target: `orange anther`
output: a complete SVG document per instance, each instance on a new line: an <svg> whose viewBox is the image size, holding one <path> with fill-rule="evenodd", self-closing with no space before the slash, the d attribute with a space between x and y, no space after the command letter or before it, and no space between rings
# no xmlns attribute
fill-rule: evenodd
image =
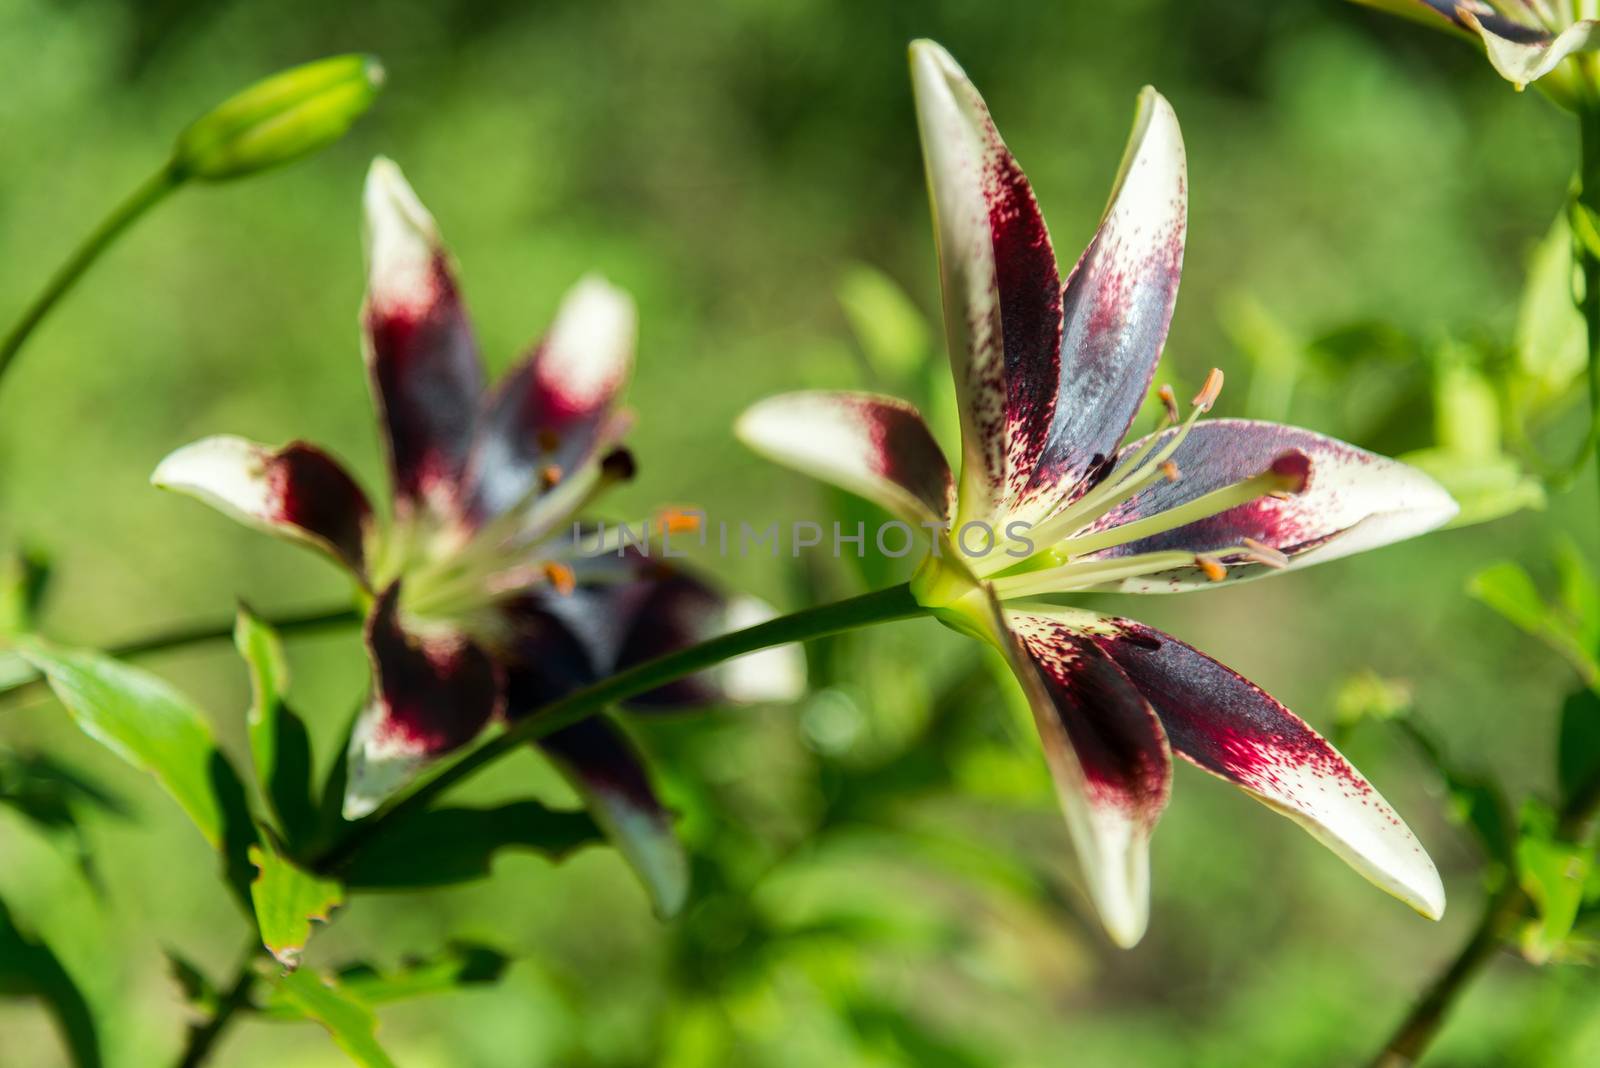
<svg viewBox="0 0 1600 1068"><path fill-rule="evenodd" d="M1195 563L1202 571L1210 582L1222 582L1226 577L1226 567L1214 557L1203 554L1196 554Z"/></svg>
<svg viewBox="0 0 1600 1068"><path fill-rule="evenodd" d="M1175 482L1179 480L1181 473L1177 465L1174 461L1168 460L1161 464L1160 469L1163 476L1168 482Z"/></svg>
<svg viewBox="0 0 1600 1068"><path fill-rule="evenodd" d="M1158 389L1158 397L1166 409L1167 418L1174 424L1180 422L1181 418L1175 394L1171 385L1165 384Z"/></svg>
<svg viewBox="0 0 1600 1068"><path fill-rule="evenodd" d="M548 464L540 469L540 481L542 488L548 490L560 482L563 476L562 470L558 465Z"/></svg>
<svg viewBox="0 0 1600 1068"><path fill-rule="evenodd" d="M1193 404L1203 412L1209 411L1217 399L1222 388L1224 379L1223 372L1217 368L1212 368L1201 389L1193 399Z"/></svg>
<svg viewBox="0 0 1600 1068"><path fill-rule="evenodd" d="M543 564L543 572L546 579L555 590L563 596L571 594L576 588L576 578L572 569L565 564L553 561L548 561Z"/></svg>

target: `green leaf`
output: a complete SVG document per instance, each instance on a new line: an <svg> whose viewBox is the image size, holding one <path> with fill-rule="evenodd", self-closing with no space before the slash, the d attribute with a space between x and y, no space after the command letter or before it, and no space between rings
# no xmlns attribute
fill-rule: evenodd
<svg viewBox="0 0 1600 1068"><path fill-rule="evenodd" d="M1514 337L1518 368L1535 385L1535 403L1544 404L1564 393L1587 369L1586 327L1573 297L1579 286L1573 254L1573 239L1566 211L1559 213L1549 230L1533 252L1518 314Z"/></svg>
<svg viewBox="0 0 1600 1068"><path fill-rule="evenodd" d="M1600 680L1600 666L1593 651L1584 645L1578 627L1545 604L1531 578L1521 566L1509 561L1500 561L1480 571L1469 581L1468 592L1520 629L1541 640L1568 659L1586 683L1592 685Z"/></svg>
<svg viewBox="0 0 1600 1068"><path fill-rule="evenodd" d="M1562 706L1557 753L1558 777L1562 798L1569 798L1600 773L1600 697L1592 689L1585 687L1568 696Z"/></svg>
<svg viewBox="0 0 1600 1068"><path fill-rule="evenodd" d="M22 634L32 630L36 623L37 613L50 573L48 560L40 554L29 552L9 552L0 557L0 636Z"/></svg>
<svg viewBox="0 0 1600 1068"><path fill-rule="evenodd" d="M535 801L519 801L492 808L439 808L410 815L388 828L354 856L344 874L346 885L352 889L391 889L449 885L488 876L495 853L506 848L524 848L556 861L585 845L604 840L599 828L587 813L552 810Z"/></svg>
<svg viewBox="0 0 1600 1068"><path fill-rule="evenodd" d="M35 996L45 1003L61 1034L75 1068L98 1068L103 1062L97 1027L90 1006L70 974L50 947L26 934L17 926L4 903L0 901L0 996Z"/></svg>
<svg viewBox="0 0 1600 1068"><path fill-rule="evenodd" d="M249 737L257 778L287 842L293 849L303 845L317 827L318 815L312 787L312 755L309 734L302 720L286 705L285 696L289 680L283 645L275 631L248 608L240 606L234 634L235 646L248 665L253 699L248 715Z"/></svg>
<svg viewBox="0 0 1600 1068"><path fill-rule="evenodd" d="M251 871L245 852L256 836L242 784L229 761L216 745L207 721L184 697L159 678L93 651L64 648L30 636L20 645L21 654L44 673L56 695L81 729L135 767L151 773L189 816L209 843L223 854L230 886L242 901L248 902Z"/></svg>
<svg viewBox="0 0 1600 1068"><path fill-rule="evenodd" d="M837 296L869 367L882 384L903 393L913 385L920 369L930 360L931 331L922 313L900 287L882 271L858 263L846 270L837 287Z"/></svg>
<svg viewBox="0 0 1600 1068"><path fill-rule="evenodd" d="M206 721L191 704L159 678L94 652L59 647L31 638L21 648L22 654L48 678L50 685L81 729L134 766L153 774L190 817L210 843L219 847L223 837L223 813L213 783L217 763L222 760Z"/></svg>
<svg viewBox="0 0 1600 1068"><path fill-rule="evenodd" d="M494 984L499 981L509 963L509 958L489 946L457 941L433 958L411 958L395 969L383 971L366 964L355 964L340 969L336 976L339 987L349 996L369 1006L445 993L466 986ZM274 992L261 1007L264 1013L283 1019L303 1018L303 1014L297 1006Z"/></svg>
<svg viewBox="0 0 1600 1068"><path fill-rule="evenodd" d="M1559 580L1560 603L1579 642L1586 649L1600 653L1600 587L1585 557L1570 537L1563 536L1555 545L1555 562Z"/></svg>
<svg viewBox="0 0 1600 1068"><path fill-rule="evenodd" d="M263 944L279 962L289 969L298 968L304 948L312 934L312 921L327 923L335 910L344 903L343 888L338 881L305 871L284 857L269 835L263 835L264 846L250 846L249 857L260 873L251 886L251 896Z"/></svg>
<svg viewBox="0 0 1600 1068"><path fill-rule="evenodd" d="M307 970L297 970L281 975L268 975L269 981L286 1002L325 1028L339 1047L364 1068L395 1068L394 1063L376 1042L376 1019L370 1009L333 983Z"/></svg>
<svg viewBox="0 0 1600 1068"><path fill-rule="evenodd" d="M1524 929L1522 943L1523 954L1534 963L1545 963L1556 955L1573 930L1591 873L1593 858L1589 850L1579 845L1557 840L1552 832L1556 821L1547 810L1530 806L1525 814L1523 831L1517 845L1517 867L1520 884L1538 910L1538 918Z"/></svg>

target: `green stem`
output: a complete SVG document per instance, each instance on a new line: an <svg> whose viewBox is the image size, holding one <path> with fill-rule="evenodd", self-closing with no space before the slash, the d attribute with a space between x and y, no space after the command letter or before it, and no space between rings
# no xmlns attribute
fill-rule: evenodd
<svg viewBox="0 0 1600 1068"><path fill-rule="evenodd" d="M338 869L385 828L426 807L446 791L529 742L572 725L613 704L705 670L738 656L776 646L819 638L855 628L920 615L926 611L912 595L908 584L901 585L784 616L642 663L571 694L537 711L440 769L410 793L353 824L345 835L318 859L315 866L322 871Z"/></svg>
<svg viewBox="0 0 1600 1068"><path fill-rule="evenodd" d="M153 654L204 642L232 638L236 620L180 626L129 642L109 647L105 651L108 655L119 658L130 658ZM305 634L359 624L363 617L355 609L331 609L268 620L268 624L281 634ZM35 674L0 690L0 701L21 695L42 684L42 679Z"/></svg>
<svg viewBox="0 0 1600 1068"><path fill-rule="evenodd" d="M98 225L59 268L0 343L0 378L3 376L30 335L88 268L132 223L182 184L183 177L169 164L140 185Z"/></svg>
<svg viewBox="0 0 1600 1068"><path fill-rule="evenodd" d="M231 985L223 994L216 1008L208 1019L191 1025L184 1048L177 1063L177 1068L197 1068L204 1063L239 1011L248 1007L252 988L256 979L255 960L263 953L260 941L253 931Z"/></svg>

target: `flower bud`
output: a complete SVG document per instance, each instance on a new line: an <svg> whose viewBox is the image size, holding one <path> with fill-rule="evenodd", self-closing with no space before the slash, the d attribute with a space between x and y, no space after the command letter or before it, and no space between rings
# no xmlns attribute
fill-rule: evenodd
<svg viewBox="0 0 1600 1068"><path fill-rule="evenodd" d="M171 166L179 177L215 181L235 178L295 160L334 142L370 107L383 81L383 70L375 56L348 54L315 61L271 75L223 102L187 127L178 138Z"/></svg>

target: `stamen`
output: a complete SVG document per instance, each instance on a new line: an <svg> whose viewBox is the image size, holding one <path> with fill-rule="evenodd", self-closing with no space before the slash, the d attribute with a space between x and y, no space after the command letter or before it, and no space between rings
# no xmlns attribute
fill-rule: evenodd
<svg viewBox="0 0 1600 1068"><path fill-rule="evenodd" d="M1259 564L1277 569L1282 569L1288 567L1290 561L1288 556L1279 550L1253 538L1242 538L1242 544L1248 551L1245 555L1246 559Z"/></svg>
<svg viewBox="0 0 1600 1068"><path fill-rule="evenodd" d="M1165 407L1168 421L1175 425L1182 421L1175 394L1171 385L1165 384L1158 389L1158 397Z"/></svg>
<svg viewBox="0 0 1600 1068"><path fill-rule="evenodd" d="M1218 397L1222 388L1224 379L1223 372L1217 368L1212 368L1200 391L1194 398L1192 404L1202 412L1206 412L1211 409Z"/></svg>
<svg viewBox="0 0 1600 1068"><path fill-rule="evenodd" d="M536 436L536 441L541 451L545 453L554 453L560 446L560 436L551 429L541 429Z"/></svg>
<svg viewBox="0 0 1600 1068"><path fill-rule="evenodd" d="M540 469L540 482L544 489L548 490L560 482L563 475L561 467L555 464L548 464Z"/></svg>
<svg viewBox="0 0 1600 1068"><path fill-rule="evenodd" d="M1164 462L1160 465L1160 469L1163 476L1169 483L1174 483L1178 481L1180 477L1180 470L1178 466L1174 461L1169 460Z"/></svg>
<svg viewBox="0 0 1600 1068"><path fill-rule="evenodd" d="M704 520L704 513L696 509L687 509L674 506L662 509L657 518L658 528L663 534L677 534L694 533L700 530Z"/></svg>
<svg viewBox="0 0 1600 1068"><path fill-rule="evenodd" d="M572 569L565 564L555 561L545 561L542 566L544 577L559 595L566 596L572 594L576 587L576 578Z"/></svg>
<svg viewBox="0 0 1600 1068"><path fill-rule="evenodd" d="M1265 471L1236 483L1213 490L1179 506L1114 527L1078 535L1061 541L1057 547L1075 557L1160 534L1202 520L1267 496L1298 492L1304 488L1309 478L1310 460L1304 453L1296 451L1280 455Z"/></svg>
<svg viewBox="0 0 1600 1068"><path fill-rule="evenodd" d="M1194 563L1205 575L1208 580L1214 583L1225 581L1227 570L1223 564L1212 556L1205 554L1195 554Z"/></svg>

